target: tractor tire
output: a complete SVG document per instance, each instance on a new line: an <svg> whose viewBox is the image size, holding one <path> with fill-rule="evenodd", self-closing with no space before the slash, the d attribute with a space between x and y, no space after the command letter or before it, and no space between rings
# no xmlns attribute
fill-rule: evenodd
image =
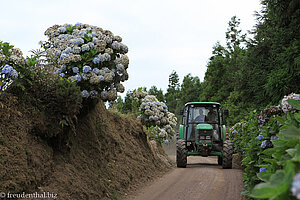
<svg viewBox="0 0 300 200"><path fill-rule="evenodd" d="M223 143L223 150L222 167L225 169L231 169L232 167L232 160L233 148L233 144L231 140L225 140Z"/></svg>
<svg viewBox="0 0 300 200"><path fill-rule="evenodd" d="M185 141L180 139L181 140L177 140L176 147L176 161L177 167L181 168L185 168L187 164L187 160L186 149Z"/></svg>
<svg viewBox="0 0 300 200"><path fill-rule="evenodd" d="M218 165L222 165L222 156L218 156Z"/></svg>

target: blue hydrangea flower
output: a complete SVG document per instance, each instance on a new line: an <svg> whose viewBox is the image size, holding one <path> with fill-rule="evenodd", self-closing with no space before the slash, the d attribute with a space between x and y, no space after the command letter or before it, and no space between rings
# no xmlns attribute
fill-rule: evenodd
<svg viewBox="0 0 300 200"><path fill-rule="evenodd" d="M122 64L118 64L116 65L117 71L122 72L125 70L124 66Z"/></svg>
<svg viewBox="0 0 300 200"><path fill-rule="evenodd" d="M2 73L10 75L13 69L13 67L9 65L5 65L3 69L2 68Z"/></svg>
<svg viewBox="0 0 300 200"><path fill-rule="evenodd" d="M74 79L77 81L75 82L80 82L82 79L81 75L78 74L74 76Z"/></svg>
<svg viewBox="0 0 300 200"><path fill-rule="evenodd" d="M93 63L96 64L100 63L101 59L99 57L95 57L93 60Z"/></svg>
<svg viewBox="0 0 300 200"><path fill-rule="evenodd" d="M98 75L100 72L101 71L97 68L94 68L92 71L96 74Z"/></svg>
<svg viewBox="0 0 300 200"><path fill-rule="evenodd" d="M156 132L155 135L156 139L158 136L158 134Z"/></svg>
<svg viewBox="0 0 300 200"><path fill-rule="evenodd" d="M60 57L61 60L69 55L66 53L62 53Z"/></svg>
<svg viewBox="0 0 300 200"><path fill-rule="evenodd" d="M60 73L59 76L61 76L63 78L65 75L65 73Z"/></svg>
<svg viewBox="0 0 300 200"><path fill-rule="evenodd" d="M81 38L77 38L77 44L79 45L84 44L84 40Z"/></svg>
<svg viewBox="0 0 300 200"><path fill-rule="evenodd" d="M97 37L93 37L92 40L92 41L95 45L99 40Z"/></svg>
<svg viewBox="0 0 300 200"><path fill-rule="evenodd" d="M64 53L68 54L72 52L72 48L71 47L67 47L64 51Z"/></svg>
<svg viewBox="0 0 300 200"><path fill-rule="evenodd" d="M89 92L87 90L83 90L81 93L81 96L85 98L88 98L89 96Z"/></svg>
<svg viewBox="0 0 300 200"><path fill-rule="evenodd" d="M68 38L68 34L60 34L58 37L58 39L67 39Z"/></svg>
<svg viewBox="0 0 300 200"><path fill-rule="evenodd" d="M257 136L256 139L261 140L264 138L263 135L261 135L261 134Z"/></svg>
<svg viewBox="0 0 300 200"><path fill-rule="evenodd" d="M99 93L95 90L91 90L93 91L90 91L90 95L93 96L99 95L97 94Z"/></svg>
<svg viewBox="0 0 300 200"><path fill-rule="evenodd" d="M79 33L79 35L83 35L87 34L87 32L83 30L82 29Z"/></svg>
<svg viewBox="0 0 300 200"><path fill-rule="evenodd" d="M137 119L141 120L141 116L137 116Z"/></svg>
<svg viewBox="0 0 300 200"><path fill-rule="evenodd" d="M60 33L64 33L68 30L64 27L60 27L59 29L58 27L58 32Z"/></svg>
<svg viewBox="0 0 300 200"><path fill-rule="evenodd" d="M73 67L72 69L73 73L78 73L79 72L79 68L77 67Z"/></svg>
<svg viewBox="0 0 300 200"><path fill-rule="evenodd" d="M263 172L267 171L267 168L261 167L259 170L259 172Z"/></svg>
<svg viewBox="0 0 300 200"><path fill-rule="evenodd" d="M75 24L75 26L82 25L82 23L78 22Z"/></svg>
<svg viewBox="0 0 300 200"><path fill-rule="evenodd" d="M86 73L90 72L92 70L90 66L84 66L83 68L83 72Z"/></svg>
<svg viewBox="0 0 300 200"><path fill-rule="evenodd" d="M105 80L104 76L100 75L98 76L100 80L100 81L104 81Z"/></svg>
<svg viewBox="0 0 300 200"><path fill-rule="evenodd" d="M73 53L78 54L81 52L81 47L76 46L74 47L73 48Z"/></svg>
<svg viewBox="0 0 300 200"><path fill-rule="evenodd" d="M61 68L57 69L54 73L55 75L56 73L56 75L61 73L62 71L62 69Z"/></svg>
<svg viewBox="0 0 300 200"><path fill-rule="evenodd" d="M164 143L167 144L168 142L167 138L166 140L165 138Z"/></svg>
<svg viewBox="0 0 300 200"><path fill-rule="evenodd" d="M300 173L298 173L294 176L291 189L293 195L296 196L297 199L300 199Z"/></svg>
<svg viewBox="0 0 300 200"><path fill-rule="evenodd" d="M233 130L232 133L233 134L237 133L237 131L235 130Z"/></svg>
<svg viewBox="0 0 300 200"><path fill-rule="evenodd" d="M271 136L271 140L278 139L278 137L276 136Z"/></svg>
<svg viewBox="0 0 300 200"><path fill-rule="evenodd" d="M18 76L18 72L17 71L13 69L11 72L11 74L10 74L12 78L17 78Z"/></svg>
<svg viewBox="0 0 300 200"><path fill-rule="evenodd" d="M271 141L267 140L264 140L261 145L261 148L265 149L267 147L272 147L273 146Z"/></svg>
<svg viewBox="0 0 300 200"><path fill-rule="evenodd" d="M93 44L95 43L89 42L87 44L90 48L94 48L95 45Z"/></svg>
<svg viewBox="0 0 300 200"><path fill-rule="evenodd" d="M84 40L81 38L74 38L76 39L71 39L70 42L74 44L80 45L84 43Z"/></svg>
<svg viewBox="0 0 300 200"><path fill-rule="evenodd" d="M267 147L267 140L264 140L261 145L261 149L262 147L263 149Z"/></svg>
<svg viewBox="0 0 300 200"><path fill-rule="evenodd" d="M82 52L87 51L91 50L90 49L89 45L87 44L83 44L81 47Z"/></svg>

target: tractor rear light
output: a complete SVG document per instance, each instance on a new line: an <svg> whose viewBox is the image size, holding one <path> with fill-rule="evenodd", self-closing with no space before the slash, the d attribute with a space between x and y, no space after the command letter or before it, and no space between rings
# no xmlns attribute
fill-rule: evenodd
<svg viewBox="0 0 300 200"><path fill-rule="evenodd" d="M211 136L206 136L206 139L209 140L211 139Z"/></svg>

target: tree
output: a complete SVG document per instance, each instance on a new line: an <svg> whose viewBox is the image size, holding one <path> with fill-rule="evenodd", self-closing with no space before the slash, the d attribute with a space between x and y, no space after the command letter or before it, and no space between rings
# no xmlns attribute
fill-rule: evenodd
<svg viewBox="0 0 300 200"><path fill-rule="evenodd" d="M263 6L261 14L257 13L257 23L254 32L254 39L249 42L246 62L244 69L245 79L247 76L247 83L244 83L246 88L248 88L248 93L244 96L244 100L251 98L253 103L263 107L270 103L276 104L283 96L293 92L300 92L300 55L300 34L299 30L300 18L300 4L299 0L265 0L261 2Z"/></svg>
<svg viewBox="0 0 300 200"><path fill-rule="evenodd" d="M180 89L179 84L179 77L175 70L169 76L169 82L167 90L167 92L165 95L166 104L168 107L170 112L176 113L175 110L176 112L177 103L179 96Z"/></svg>
<svg viewBox="0 0 300 200"><path fill-rule="evenodd" d="M165 97L163 93L162 89L160 89L158 90L156 86L151 86L151 87L148 92L148 94L156 96L157 99L161 102L165 102Z"/></svg>
<svg viewBox="0 0 300 200"><path fill-rule="evenodd" d="M185 103L199 101L199 97L201 92L201 85L199 77L195 76L194 78L190 73L184 77L181 87L180 96L180 100L179 100L181 107L183 107Z"/></svg>

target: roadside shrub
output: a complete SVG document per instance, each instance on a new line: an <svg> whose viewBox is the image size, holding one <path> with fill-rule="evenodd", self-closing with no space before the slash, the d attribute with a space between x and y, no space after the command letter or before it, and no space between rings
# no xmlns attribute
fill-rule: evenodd
<svg viewBox="0 0 300 200"><path fill-rule="evenodd" d="M150 135L155 138L163 138L167 143L167 138L171 136L175 135L175 130L177 122L177 119L174 114L168 111L168 107L163 102L159 102L155 96L151 95L146 95L142 100L140 106L140 113L141 113L138 117L144 125L152 130L151 133L155 133Z"/></svg>
<svg viewBox="0 0 300 200"><path fill-rule="evenodd" d="M258 114L252 112L241 122L234 125L231 129L230 137L233 141L236 152L242 155L243 159L242 163L245 167L245 171L244 178L246 194L248 198L266 199L296 199L298 194L299 182L295 174L300 172L300 99L298 94L291 94L284 97L280 106L272 106L265 109Z"/></svg>
<svg viewBox="0 0 300 200"><path fill-rule="evenodd" d="M26 86L26 85L30 84L35 74L33 70L34 64L36 64L31 61L35 58L28 58L28 57L25 59L21 50L17 48L14 48L14 46L9 44L10 43L0 41L0 91L6 90L14 81L14 85L18 87L23 91L25 90Z"/></svg>
<svg viewBox="0 0 300 200"><path fill-rule="evenodd" d="M42 42L42 46L45 50L48 61L58 67L56 68L54 73L63 78L75 82L81 88L81 94L83 98L99 98L105 101L114 101L117 97L117 92L124 92L125 89L121 82L128 80L128 75L127 70L129 63L129 58L125 55L128 51L128 47L122 43L122 39L120 36L116 36L111 32L95 26L78 23L74 25L69 24L61 25L55 25L49 28L45 31L45 35L48 36L48 41Z"/></svg>

